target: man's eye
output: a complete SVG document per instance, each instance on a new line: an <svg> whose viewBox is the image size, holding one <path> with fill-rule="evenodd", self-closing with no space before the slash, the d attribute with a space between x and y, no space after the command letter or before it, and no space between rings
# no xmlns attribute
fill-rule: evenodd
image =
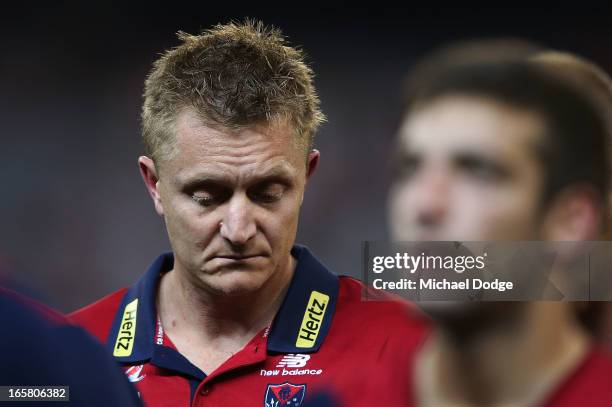
<svg viewBox="0 0 612 407"><path fill-rule="evenodd" d="M185 193L196 203L204 207L208 207L214 205L220 205L232 196L232 192L231 188L228 188L221 185L208 184L206 185L199 185L192 188L186 188Z"/></svg>
<svg viewBox="0 0 612 407"><path fill-rule="evenodd" d="M213 205L215 202L215 198L211 194L201 193L194 193L191 198L198 204L202 206L207 207Z"/></svg>
<svg viewBox="0 0 612 407"><path fill-rule="evenodd" d="M488 182L495 182L505 180L508 176L507 170L495 164L489 162L478 160L464 160L460 165L466 173L480 180Z"/></svg>
<svg viewBox="0 0 612 407"><path fill-rule="evenodd" d="M281 199L285 191L285 187L278 183L270 183L258 187L251 191L250 195L253 200L260 202L266 203L270 203L275 202Z"/></svg>
<svg viewBox="0 0 612 407"><path fill-rule="evenodd" d="M408 156L406 157L402 157L395 161L393 171L393 178L396 180L406 179L409 178L416 173L420 165L420 161L418 157L412 156Z"/></svg>

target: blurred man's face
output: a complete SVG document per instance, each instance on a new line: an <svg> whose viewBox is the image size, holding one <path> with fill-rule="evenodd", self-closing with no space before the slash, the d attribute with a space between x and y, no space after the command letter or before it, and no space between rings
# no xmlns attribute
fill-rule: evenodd
<svg viewBox="0 0 612 407"><path fill-rule="evenodd" d="M537 239L542 220L540 212L544 177L536 152L536 147L544 131L544 125L537 115L500 104L485 98L449 96L435 100L415 111L406 118L399 133L397 170L390 196L390 226L394 240L414 241L423 240L522 240Z"/></svg>
<svg viewBox="0 0 612 407"><path fill-rule="evenodd" d="M190 281L208 291L231 295L255 291L280 272L286 271L290 257L289 253L295 238L299 213L307 177L316 164L318 152L311 152L309 158L310 172L305 162L303 148L296 145L293 128L287 124L273 127L261 125L234 132L205 126L192 112L187 111L179 115L176 126L176 154L164 161L157 170L159 200L154 199L157 211L164 217L175 258Z"/></svg>

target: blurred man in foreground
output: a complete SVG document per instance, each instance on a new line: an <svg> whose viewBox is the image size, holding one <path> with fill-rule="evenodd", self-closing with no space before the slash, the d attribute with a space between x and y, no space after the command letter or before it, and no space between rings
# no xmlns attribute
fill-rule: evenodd
<svg viewBox="0 0 612 407"><path fill-rule="evenodd" d="M158 59L146 82L142 118L146 155L138 158L142 177L158 214L164 218L173 253L162 254L134 286L119 291L73 314L73 319L106 343L138 388L147 405L229 405L298 406L318 389L329 389L340 402L349 406L400 405L405 403L395 392L406 378L405 368L398 374L388 367L406 367L410 353L404 342L417 339L423 329L402 303L361 303L362 285L354 279L338 277L321 264L307 248L293 245L306 185L319 163L319 152L312 149L313 136L322 118L310 68L305 65L302 53L286 44L279 31L248 23L219 25L196 36L181 34L182 43Z"/></svg>
<svg viewBox="0 0 612 407"><path fill-rule="evenodd" d="M398 156L393 188L390 193L390 220L393 239L406 241L433 240L483 241L488 240L597 240L604 226L609 173L606 120L588 97L551 70L526 61L535 47L505 49L503 42L466 47L472 52L479 49L478 58L465 57L461 47L443 51L423 63L409 80L406 92L408 103L398 139ZM593 344L589 333L579 321L579 304L564 302L440 303L422 305L435 322L436 329L425 342L413 366L412 399L418 406L607 406L612 404L612 360Z"/></svg>
<svg viewBox="0 0 612 407"><path fill-rule="evenodd" d="M0 345L3 350L0 354L0 386L11 386L13 392L2 392L11 397L0 401L0 405L59 405L82 406L137 406L141 405L135 392L114 362L97 342L83 330L70 324L64 317L47 307L0 286L0 324L3 330L0 340ZM29 391L25 386L39 386L37 401L25 401ZM55 386L61 386L65 389L51 389ZM49 400L56 396L55 403Z"/></svg>

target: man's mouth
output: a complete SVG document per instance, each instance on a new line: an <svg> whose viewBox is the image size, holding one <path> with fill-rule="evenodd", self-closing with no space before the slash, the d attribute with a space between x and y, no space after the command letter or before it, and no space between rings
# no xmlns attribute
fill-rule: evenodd
<svg viewBox="0 0 612 407"><path fill-rule="evenodd" d="M258 254L223 254L214 256L214 258L223 259L227 259L237 261L242 261L259 257L263 257L263 254L260 254L256 253Z"/></svg>

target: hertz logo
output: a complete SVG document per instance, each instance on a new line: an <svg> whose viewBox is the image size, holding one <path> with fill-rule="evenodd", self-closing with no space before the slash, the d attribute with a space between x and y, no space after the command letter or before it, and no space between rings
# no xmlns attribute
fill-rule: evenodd
<svg viewBox="0 0 612 407"><path fill-rule="evenodd" d="M138 299L135 299L126 306L124 312L115 345L113 353L114 356L121 357L130 356L132 352L136 327L137 307Z"/></svg>
<svg viewBox="0 0 612 407"><path fill-rule="evenodd" d="M298 333L298 337L296 341L296 347L301 348L310 348L315 344L329 301L329 296L325 294L316 291L312 291L302 322L301 327Z"/></svg>

